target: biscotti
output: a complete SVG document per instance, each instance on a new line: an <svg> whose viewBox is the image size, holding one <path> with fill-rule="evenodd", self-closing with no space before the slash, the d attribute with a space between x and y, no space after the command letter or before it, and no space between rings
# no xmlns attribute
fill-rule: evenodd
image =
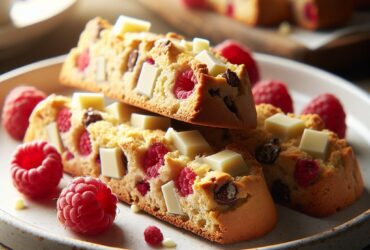
<svg viewBox="0 0 370 250"><path fill-rule="evenodd" d="M243 147L237 144L229 144L218 153L197 131L178 132L170 128L166 132L161 130L145 129L149 126L163 128L169 125L168 118L147 114L131 113L136 111L116 103L109 106L105 109L102 105L102 96L81 93L74 95L73 101L65 97L52 95L38 105L33 112L30 119L30 124L24 141L46 140L53 144L61 152L65 171L74 176L87 175L101 178L111 187L113 192L124 202L137 205L142 210L178 227L186 229L207 239L221 243L230 243L259 237L271 231L276 223L276 210L263 176L262 168ZM134 119L135 127L130 126Z"/></svg>
<svg viewBox="0 0 370 250"><path fill-rule="evenodd" d="M96 18L89 22L81 35L78 46L71 50L63 66L60 76L60 80L62 84L95 92L102 92L108 97L175 119L190 123L217 127L234 128L252 128L256 126L256 116L254 104L251 92L251 86L244 65L232 65L210 48L207 40L196 38L192 42L184 40L182 36L172 33L165 35L159 35L147 32L150 24L143 21L121 16L113 27L104 20Z"/></svg>
<svg viewBox="0 0 370 250"><path fill-rule="evenodd" d="M352 148L347 143L345 139L341 139L334 133L325 129L323 121L318 115L308 115L296 116L292 114L286 115L278 108L265 104L256 105L258 121L257 129L248 131L226 130L197 127L191 129L198 129L209 142L221 148L232 141L240 144L263 165L264 174L272 195L277 202L312 216L319 217L328 216L353 203L360 197L364 189L364 184L360 169ZM179 128L190 129L188 124L174 124Z"/></svg>

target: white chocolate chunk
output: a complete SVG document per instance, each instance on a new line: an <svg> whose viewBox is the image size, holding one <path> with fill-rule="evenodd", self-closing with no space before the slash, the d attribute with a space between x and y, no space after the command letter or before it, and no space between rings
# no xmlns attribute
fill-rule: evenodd
<svg viewBox="0 0 370 250"><path fill-rule="evenodd" d="M74 93L72 99L72 106L79 109L85 109L92 108L96 110L104 111L105 106L104 101L104 95L100 93Z"/></svg>
<svg viewBox="0 0 370 250"><path fill-rule="evenodd" d="M140 94L144 95L148 97L151 97L155 84L156 78L158 77L160 70L154 65L144 62L139 77L137 85L135 89L136 92Z"/></svg>
<svg viewBox="0 0 370 250"><path fill-rule="evenodd" d="M101 148L99 149L101 164L101 172L103 176L108 177L119 179L123 176L125 172L125 168L124 163L122 157L123 151L118 147L114 148Z"/></svg>
<svg viewBox="0 0 370 250"><path fill-rule="evenodd" d="M166 141L170 143L172 143L173 139L173 133L177 133L176 132L171 126L170 128L168 128L165 134L165 136L164 136Z"/></svg>
<svg viewBox="0 0 370 250"><path fill-rule="evenodd" d="M132 113L131 118L131 125L138 128L156 130L154 129L166 130L169 126L170 128L171 121L169 118L160 116L148 115L140 114L136 113Z"/></svg>
<svg viewBox="0 0 370 250"><path fill-rule="evenodd" d="M101 56L102 57L98 57L96 63L96 73L95 78L97 82L101 82L106 81L106 62L105 58Z"/></svg>
<svg viewBox="0 0 370 250"><path fill-rule="evenodd" d="M19 198L17 199L16 200L14 206L15 210L20 211L18 210L22 210L26 208L27 208L27 206L24 200L25 199Z"/></svg>
<svg viewBox="0 0 370 250"><path fill-rule="evenodd" d="M266 119L264 125L266 130L267 130L276 136L287 139L290 138L300 135L303 131L305 127L304 123L302 120L295 118L289 117L283 114L279 113L278 113Z"/></svg>
<svg viewBox="0 0 370 250"><path fill-rule="evenodd" d="M135 213L139 213L140 212L140 208L135 204L132 204L131 207L130 206L132 212Z"/></svg>
<svg viewBox="0 0 370 250"><path fill-rule="evenodd" d="M133 106L128 105L120 102L115 102L106 107L105 110L107 113L113 116L120 122L126 122L130 120L131 118L131 114L138 111L139 109Z"/></svg>
<svg viewBox="0 0 370 250"><path fill-rule="evenodd" d="M173 240L169 238L165 238L162 242L162 245L166 248L175 248L177 245Z"/></svg>
<svg viewBox="0 0 370 250"><path fill-rule="evenodd" d="M151 23L146 21L126 16L121 15L117 20L112 30L112 34L116 36L122 35L127 32L146 32L150 30L151 24Z"/></svg>
<svg viewBox="0 0 370 250"><path fill-rule="evenodd" d="M205 50L204 50L198 54L195 58L197 60L201 62L202 63L206 64L210 75L215 76L220 75L218 74L224 73L227 69L226 65L221 61L213 56L209 51Z"/></svg>
<svg viewBox="0 0 370 250"><path fill-rule="evenodd" d="M323 132L310 129L305 129L299 146L300 149L310 154L315 157L325 159L326 157L329 140L329 135L327 132Z"/></svg>
<svg viewBox="0 0 370 250"><path fill-rule="evenodd" d="M180 152L181 153L190 157L191 158L195 158L195 156L205 154L212 152L212 150L209 144L197 130L192 130L194 131L175 132L174 130L171 134L172 140L175 146Z"/></svg>
<svg viewBox="0 0 370 250"><path fill-rule="evenodd" d="M46 126L47 135L48 137L48 141L51 145L55 147L59 153L62 153L64 148L61 140L59 132L57 126L55 122L52 122Z"/></svg>
<svg viewBox="0 0 370 250"><path fill-rule="evenodd" d="M168 213L175 214L183 215L184 214L182 210L179 202L178 197L175 191L175 188L174 181L171 181L161 186L162 193L164 198L167 210Z"/></svg>
<svg viewBox="0 0 370 250"><path fill-rule="evenodd" d="M193 49L193 53L197 54L198 53L204 50L208 50L210 46L210 42L208 40L200 38L195 38L194 37L192 47Z"/></svg>
<svg viewBox="0 0 370 250"><path fill-rule="evenodd" d="M210 165L213 170L224 172L229 174L233 176L239 176L244 174L248 171L248 167L243 158L241 154L235 152L230 150L224 150L222 151L217 153L206 157L204 158L204 162Z"/></svg>
<svg viewBox="0 0 370 250"><path fill-rule="evenodd" d="M181 46L185 49L183 50L189 51L193 51L193 43L189 41L183 40L180 41L180 46Z"/></svg>

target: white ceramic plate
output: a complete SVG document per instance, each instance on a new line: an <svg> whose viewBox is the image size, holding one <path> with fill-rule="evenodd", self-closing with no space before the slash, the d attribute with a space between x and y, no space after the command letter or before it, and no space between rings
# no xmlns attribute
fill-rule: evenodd
<svg viewBox="0 0 370 250"><path fill-rule="evenodd" d="M71 13L72 8L74 7L77 1L75 0L60 0L56 1L44 0L33 0L21 1L19 0L14 2L10 12L11 24L0 25L0 59L5 58L20 52L32 45L32 42L41 36L50 31L65 20Z"/></svg>
<svg viewBox="0 0 370 250"><path fill-rule="evenodd" d="M330 217L321 219L313 218L278 205L279 222L276 228L269 234L262 238L252 241L225 246L212 243L199 237L160 221L144 213L136 214L132 213L127 205L119 204L119 211L113 227L106 233L100 236L92 238L80 237L67 231L56 220L55 201L41 203L28 201L29 208L18 212L14 208L14 200L20 196L11 184L9 169L9 159L17 144L0 127L0 155L2 171L0 177L0 240L17 249L34 249L44 247L56 249L61 249L73 247L90 248L119 247L134 249L143 249L148 248L143 239L143 231L149 225L156 225L160 227L166 237L170 237L178 243L177 249L234 249L269 246L276 249L330 247L337 249L361 247L370 243L370 193L370 127L370 100L369 96L344 80L314 68L280 58L264 55L256 55L264 79L269 78L278 79L287 83L294 98L296 111L300 111L301 107L312 97L320 93L327 92L333 93L341 99L347 112L348 136L349 141L355 150L362 169L366 185L366 190L363 196L354 204ZM57 79L63 57L57 57L21 68L0 76L0 104L9 90L20 84L27 84L35 86L49 93L67 93L71 91L59 85ZM65 176L60 186L64 186L72 178Z"/></svg>

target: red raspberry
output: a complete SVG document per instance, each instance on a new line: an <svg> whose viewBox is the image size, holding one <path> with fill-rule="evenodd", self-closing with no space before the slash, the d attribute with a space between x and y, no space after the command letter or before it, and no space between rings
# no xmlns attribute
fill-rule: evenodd
<svg viewBox="0 0 370 250"><path fill-rule="evenodd" d="M21 86L13 89L6 97L2 113L2 123L7 132L16 140L22 140L28 127L29 123L29 118L32 112L36 105L46 97L45 93L31 86Z"/></svg>
<svg viewBox="0 0 370 250"><path fill-rule="evenodd" d="M248 73L250 81L253 86L260 78L259 74L259 70L256 62L253 57L251 52L248 48L237 42L232 40L226 40L215 47L216 50L231 63L236 64L244 64ZM229 11L233 11L232 4Z"/></svg>
<svg viewBox="0 0 370 250"><path fill-rule="evenodd" d="M139 192L142 196L145 196L150 189L150 186L148 182L146 181L141 181L137 183L136 187Z"/></svg>
<svg viewBox="0 0 370 250"><path fill-rule="evenodd" d="M86 156L90 154L92 152L91 143L88 131L85 130L80 136L79 143L79 154L82 156Z"/></svg>
<svg viewBox="0 0 370 250"><path fill-rule="evenodd" d="M303 159L299 159L296 164L295 166L294 175L295 180L298 185L302 187L306 187L312 183L317 177L319 173L320 168L317 162L313 160Z"/></svg>
<svg viewBox="0 0 370 250"><path fill-rule="evenodd" d="M289 93L285 84L281 82L272 80L267 80L259 82L253 87L252 91L255 103L255 104L259 104L264 103L271 104L282 109L286 113L293 113L293 106L292 99Z"/></svg>
<svg viewBox="0 0 370 250"><path fill-rule="evenodd" d="M226 15L232 17L234 14L234 6L230 1L227 5L226 10Z"/></svg>
<svg viewBox="0 0 370 250"><path fill-rule="evenodd" d="M174 93L177 99L186 99L192 94L194 90L195 84L197 84L197 79L194 73L191 69L187 69L181 73L180 74L177 78L174 87Z"/></svg>
<svg viewBox="0 0 370 250"><path fill-rule="evenodd" d="M155 226L150 226L146 228L144 232L144 238L147 244L151 246L160 246L163 240L163 235L159 228L158 228Z"/></svg>
<svg viewBox="0 0 370 250"><path fill-rule="evenodd" d="M60 155L54 147L44 141L35 141L37 142L32 142L21 145L16 149L11 161L11 173L14 185L18 190L20 192L32 198L43 198L48 196L56 190L63 173L63 167Z"/></svg>
<svg viewBox="0 0 370 250"><path fill-rule="evenodd" d="M188 8L192 8L203 9L207 7L206 0L182 0L183 5Z"/></svg>
<svg viewBox="0 0 370 250"><path fill-rule="evenodd" d="M100 180L89 177L77 177L69 185L62 190L57 202L57 213L59 221L66 227L77 233L89 235L94 235L102 232L108 229L112 225L116 215L116 209L118 200L116 196L112 193L110 188Z"/></svg>
<svg viewBox="0 0 370 250"><path fill-rule="evenodd" d="M306 2L305 6L304 4L304 10L303 8L304 13L304 17L308 20L312 22L316 23L318 19L318 12L316 6L311 2Z"/></svg>
<svg viewBox="0 0 370 250"><path fill-rule="evenodd" d="M68 132L71 127L71 117L72 115L71 111L67 108L62 108L58 113L56 120L57 125L59 132L65 133L63 132Z"/></svg>
<svg viewBox="0 0 370 250"><path fill-rule="evenodd" d="M180 194L180 196L185 197L193 193L193 189L192 188L196 175L190 168L186 167L182 169L178 177L175 182L177 188Z"/></svg>
<svg viewBox="0 0 370 250"><path fill-rule="evenodd" d="M154 59L152 58L148 58L147 57L146 62L152 65L156 64L155 63Z"/></svg>
<svg viewBox="0 0 370 250"><path fill-rule="evenodd" d="M90 56L89 51L90 50L86 49L78 56L77 61L77 67L80 72L83 72L88 66L90 62Z"/></svg>
<svg viewBox="0 0 370 250"><path fill-rule="evenodd" d="M66 151L65 156L66 160L69 161L75 158L74 157L74 156L72 152L68 151Z"/></svg>
<svg viewBox="0 0 370 250"><path fill-rule="evenodd" d="M330 94L322 94L311 100L311 102L303 109L302 114L318 114L323 120L325 124L328 129L338 134L339 138L344 138L346 133L346 121L345 123L346 116L345 112L341 103L334 95Z"/></svg>
<svg viewBox="0 0 370 250"><path fill-rule="evenodd" d="M164 164L164 156L169 152L168 150L163 144L159 143L153 143L148 149L144 156L143 162L144 170L146 174L149 178L153 178L158 176L160 167Z"/></svg>

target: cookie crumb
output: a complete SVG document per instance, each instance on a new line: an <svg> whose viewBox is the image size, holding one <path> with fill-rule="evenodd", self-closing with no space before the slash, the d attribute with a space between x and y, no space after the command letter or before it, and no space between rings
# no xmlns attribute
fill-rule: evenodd
<svg viewBox="0 0 370 250"><path fill-rule="evenodd" d="M135 213L139 213L140 212L140 208L135 204L132 204L131 207L131 211Z"/></svg>
<svg viewBox="0 0 370 250"><path fill-rule="evenodd" d="M169 238L165 238L162 242L162 245L167 248L175 248L177 245L173 240Z"/></svg>
<svg viewBox="0 0 370 250"><path fill-rule="evenodd" d="M24 200L25 199L19 198L15 201L15 202L14 206L17 211L22 210L27 208L27 206Z"/></svg>

